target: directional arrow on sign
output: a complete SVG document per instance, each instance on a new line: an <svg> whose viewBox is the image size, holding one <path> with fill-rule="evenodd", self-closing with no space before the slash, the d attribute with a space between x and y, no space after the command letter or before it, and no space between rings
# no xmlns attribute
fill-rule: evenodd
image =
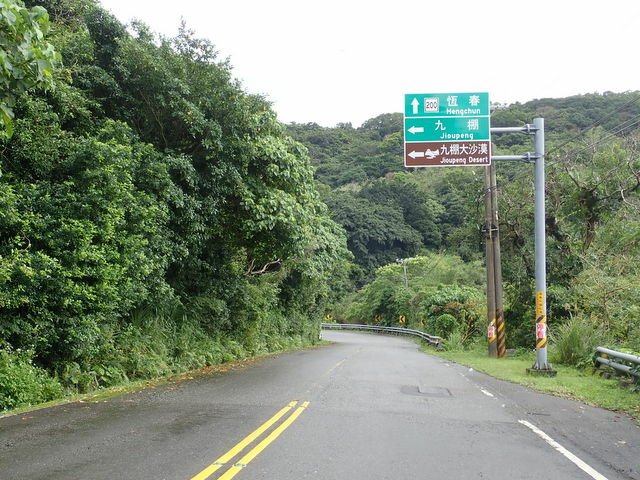
<svg viewBox="0 0 640 480"><path fill-rule="evenodd" d="M407 155L413 159L420 158L424 158L425 154L425 152L411 151L411 152L407 154Z"/></svg>
<svg viewBox="0 0 640 480"><path fill-rule="evenodd" d="M420 133L424 133L424 127L421 127L413 126L409 128L408 131L413 134Z"/></svg>
<svg viewBox="0 0 640 480"><path fill-rule="evenodd" d="M417 98L414 98L412 102L411 103L413 110L413 114L418 114L418 110L420 102L419 102Z"/></svg>

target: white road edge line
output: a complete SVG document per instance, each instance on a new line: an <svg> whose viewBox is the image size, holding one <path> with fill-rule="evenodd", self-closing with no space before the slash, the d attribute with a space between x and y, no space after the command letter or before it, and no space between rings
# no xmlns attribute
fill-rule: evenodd
<svg viewBox="0 0 640 480"><path fill-rule="evenodd" d="M524 420L518 420L518 422L526 426L543 439L550 445L595 480L608 480L608 479L579 458L559 444L550 437L544 432L534 425Z"/></svg>
<svg viewBox="0 0 640 480"><path fill-rule="evenodd" d="M494 395L490 392L484 389L480 389L482 393L489 397L494 398Z"/></svg>

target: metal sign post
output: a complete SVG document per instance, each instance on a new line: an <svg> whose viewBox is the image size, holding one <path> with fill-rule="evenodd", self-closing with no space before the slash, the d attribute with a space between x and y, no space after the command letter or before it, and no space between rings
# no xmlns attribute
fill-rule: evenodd
<svg viewBox="0 0 640 480"><path fill-rule="evenodd" d="M492 156L492 161L507 160L518 160L528 162L535 161L535 257L536 311L536 327L535 331L536 345L536 360L533 366L526 371L529 373L553 376L557 373L547 359L547 351L548 339L547 335L546 294L546 236L545 213L545 173L544 118L535 118L532 126L528 124L523 127L505 127L491 128L491 133L499 133L522 132L534 135L534 153L517 156Z"/></svg>
<svg viewBox="0 0 640 480"><path fill-rule="evenodd" d="M535 153L536 157L535 170L535 263L536 285L536 361L529 371L531 373L539 373L553 376L557 373L547 361L547 320L546 297L546 233L545 210L545 165L544 160L545 156L544 143L544 118L535 118L534 122L535 134Z"/></svg>

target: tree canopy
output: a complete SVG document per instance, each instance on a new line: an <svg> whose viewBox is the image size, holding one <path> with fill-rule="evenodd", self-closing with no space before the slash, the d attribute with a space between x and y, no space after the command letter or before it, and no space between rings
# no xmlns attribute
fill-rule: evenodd
<svg viewBox="0 0 640 480"><path fill-rule="evenodd" d="M51 0L29 9L12 2L2 3L4 42L33 61L35 66L19 78L16 61L5 56L7 88L22 85L7 104L16 112L12 137L5 136L0 156L3 172L0 183L0 352L30 368L45 368L65 386L85 390L131 378L150 376L201 366L298 343L317 341L320 321L333 297L331 280L343 281L351 268L344 232L331 218L317 191L307 149L289 136L266 100L246 92L232 74L228 61L219 60L213 43L197 38L184 25L175 39L157 36L141 23L128 29L92 0ZM20 35L33 37L30 54L20 42ZM52 73L56 51L63 60ZM50 87L45 90L30 88L40 84ZM7 387L0 379L0 393Z"/></svg>

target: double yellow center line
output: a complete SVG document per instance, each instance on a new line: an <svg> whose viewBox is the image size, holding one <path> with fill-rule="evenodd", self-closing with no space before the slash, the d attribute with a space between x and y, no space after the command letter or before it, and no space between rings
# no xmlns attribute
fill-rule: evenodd
<svg viewBox="0 0 640 480"><path fill-rule="evenodd" d="M292 401L259 427L224 454L190 480L206 480L218 470L226 466L229 462L280 420L288 414L291 410L295 408L293 412L265 438L261 441L227 470L218 480L230 480L245 467L284 432L303 412L308 406L310 402L306 401L296 408L298 401Z"/></svg>

